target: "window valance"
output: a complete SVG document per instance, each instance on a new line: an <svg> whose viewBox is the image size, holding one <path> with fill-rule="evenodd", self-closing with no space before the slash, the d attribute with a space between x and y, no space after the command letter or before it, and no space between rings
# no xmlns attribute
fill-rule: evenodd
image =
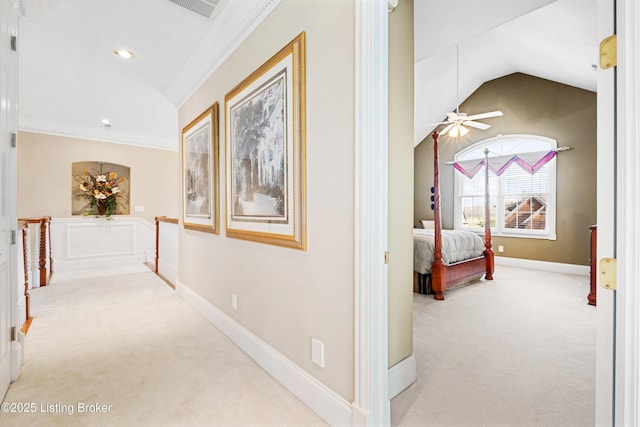
<svg viewBox="0 0 640 427"><path fill-rule="evenodd" d="M524 170L533 175L556 156L558 152L569 150L571 147L560 147L555 149L550 150L530 152L491 157L487 157L480 159L463 160L454 162L447 164L453 164L454 168L467 177L472 178L488 163L488 169L498 176L502 175L513 162L518 165Z"/></svg>

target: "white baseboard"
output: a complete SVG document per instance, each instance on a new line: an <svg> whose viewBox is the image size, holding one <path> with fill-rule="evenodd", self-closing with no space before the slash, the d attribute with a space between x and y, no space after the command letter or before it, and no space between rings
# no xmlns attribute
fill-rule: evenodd
<svg viewBox="0 0 640 427"><path fill-rule="evenodd" d="M495 256L495 265L499 265L524 268L552 272L585 276L589 276L591 267L587 266L559 263L543 261L514 258Z"/></svg>
<svg viewBox="0 0 640 427"><path fill-rule="evenodd" d="M413 353L411 355L390 368L388 373L389 377L389 399L391 399L397 395L416 381L416 359Z"/></svg>
<svg viewBox="0 0 640 427"><path fill-rule="evenodd" d="M158 273L175 286L177 282L178 274L178 270L177 266L173 266L159 258L158 267Z"/></svg>
<svg viewBox="0 0 640 427"><path fill-rule="evenodd" d="M177 279L176 288L177 294L199 311L204 317L237 345L271 375L285 387L328 423L333 426L350 426L352 422L352 409L351 404L284 356L276 350L194 291Z"/></svg>

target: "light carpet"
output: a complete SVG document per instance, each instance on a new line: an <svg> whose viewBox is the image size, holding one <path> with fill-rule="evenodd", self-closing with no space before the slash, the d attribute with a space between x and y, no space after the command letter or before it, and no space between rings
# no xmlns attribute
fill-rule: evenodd
<svg viewBox="0 0 640 427"><path fill-rule="evenodd" d="M414 352L417 362L417 382L392 400L392 426L593 426L595 422L595 307L587 305L588 277L551 273L501 266L496 270L495 281L483 281L447 292L444 301L435 301L432 296L414 294Z"/></svg>
<svg viewBox="0 0 640 427"><path fill-rule="evenodd" d="M132 270L120 269L117 276L106 276L96 271L55 273L49 286L32 290L32 311L34 319L26 339L25 361L19 380L10 386L4 401L22 404L22 413L0 412L0 424L4 426L312 426L326 425L320 418L275 380L144 266ZM35 413L24 413L24 404L28 404Z"/></svg>

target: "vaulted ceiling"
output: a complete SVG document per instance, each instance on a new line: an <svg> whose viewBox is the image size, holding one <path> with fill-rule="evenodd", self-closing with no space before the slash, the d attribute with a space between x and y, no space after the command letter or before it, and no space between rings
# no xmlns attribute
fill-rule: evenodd
<svg viewBox="0 0 640 427"><path fill-rule="evenodd" d="M179 138L177 109L211 73L281 0L21 0L25 16L20 22L19 49L19 125L22 130L177 150ZM454 8L449 0L414 0L415 30L415 118L414 143L419 143L443 118L485 81L515 72L520 72L595 91L596 73L592 67L597 62L596 19L596 0L456 0ZM134 59L126 60L115 55L114 49L128 49L135 53ZM103 118L110 120L110 128L102 123Z"/></svg>
<svg viewBox="0 0 640 427"><path fill-rule="evenodd" d="M21 18L19 32L19 127L23 130L170 149L177 149L179 138L177 109L202 82L281 0L278 0L208 0L23 0L25 18ZM115 49L127 49L135 54L135 58L126 60L113 54ZM109 119L111 126L105 128L102 119Z"/></svg>
<svg viewBox="0 0 640 427"><path fill-rule="evenodd" d="M501 0L457 0L454 8L448 0L414 1L415 53L415 116L414 145L419 143L435 128L433 124L444 120L446 112L453 111L483 83L516 72L523 73L592 91L596 91L598 53L596 0L531 0L523 1Z"/></svg>

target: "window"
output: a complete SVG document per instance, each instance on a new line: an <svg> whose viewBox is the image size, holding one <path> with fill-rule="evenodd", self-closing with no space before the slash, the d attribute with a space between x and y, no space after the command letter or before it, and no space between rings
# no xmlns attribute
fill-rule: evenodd
<svg viewBox="0 0 640 427"><path fill-rule="evenodd" d="M485 150L488 150L490 169L500 169L499 175L489 171L489 188L490 200L489 205L491 233L498 236L504 236L555 239L555 183L556 163L554 158L531 174L515 162L507 162L514 154L524 158L537 159L557 147L557 142L553 139L532 135L507 135L484 140L465 149L455 155L455 161L470 165L485 159ZM484 229L485 189L485 171L483 166L471 179L461 173L455 173L455 228L477 231L481 233Z"/></svg>

